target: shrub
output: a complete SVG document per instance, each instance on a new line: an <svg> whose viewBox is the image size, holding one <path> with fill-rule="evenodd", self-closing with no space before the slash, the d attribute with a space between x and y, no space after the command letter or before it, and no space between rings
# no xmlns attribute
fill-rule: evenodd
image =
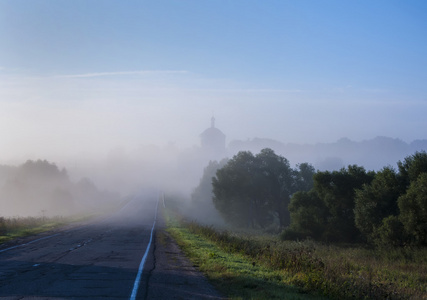
<svg viewBox="0 0 427 300"><path fill-rule="evenodd" d="M7 232L6 221L4 217L0 217L0 236L5 235L6 235Z"/></svg>
<svg viewBox="0 0 427 300"><path fill-rule="evenodd" d="M303 232L303 231L288 227L287 229L283 230L281 234L280 235L280 239L285 241L286 240L294 241L303 240L307 239L309 237L309 233L307 232Z"/></svg>
<svg viewBox="0 0 427 300"><path fill-rule="evenodd" d="M382 246L403 246L407 239L405 232L404 227L397 216L390 216L383 219L382 225L377 229L375 231L374 238L377 245Z"/></svg>

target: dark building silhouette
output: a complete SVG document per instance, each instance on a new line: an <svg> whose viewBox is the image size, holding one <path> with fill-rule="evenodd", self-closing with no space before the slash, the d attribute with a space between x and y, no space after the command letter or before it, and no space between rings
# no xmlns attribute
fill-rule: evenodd
<svg viewBox="0 0 427 300"><path fill-rule="evenodd" d="M215 127L215 119L213 116L211 119L211 127L207 129L200 134L202 151L208 155L212 158L216 159L223 158L225 154L226 150L226 142L225 144L226 136L222 131Z"/></svg>

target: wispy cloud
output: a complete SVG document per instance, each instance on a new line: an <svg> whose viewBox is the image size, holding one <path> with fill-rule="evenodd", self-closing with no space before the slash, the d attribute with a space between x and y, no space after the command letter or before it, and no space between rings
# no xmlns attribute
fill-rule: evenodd
<svg viewBox="0 0 427 300"><path fill-rule="evenodd" d="M185 74L189 72L185 70L140 70L138 71L126 71L106 72L102 72L86 73L82 74L60 75L54 77L61 78L90 78L94 77L115 76L137 75L163 74Z"/></svg>
<svg viewBox="0 0 427 300"><path fill-rule="evenodd" d="M238 89L233 88L227 89L221 88L217 88L219 89L191 89L191 90L207 92L214 92L235 93L303 93L304 91L305 90L295 89L262 89L264 88L256 89L246 89L242 88Z"/></svg>

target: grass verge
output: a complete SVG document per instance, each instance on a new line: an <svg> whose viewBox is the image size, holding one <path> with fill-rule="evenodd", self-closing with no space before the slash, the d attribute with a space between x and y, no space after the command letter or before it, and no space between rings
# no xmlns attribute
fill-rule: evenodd
<svg viewBox="0 0 427 300"><path fill-rule="evenodd" d="M389 249L377 250L352 247L328 246L310 242L292 242L280 241L277 237L253 236L232 233L227 231L218 231L213 228L186 221L171 212L166 215L169 231L187 255L207 276L217 288L232 299L321 299L320 295L333 299L427 299L427 249Z"/></svg>
<svg viewBox="0 0 427 300"><path fill-rule="evenodd" d="M230 299L287 299L304 300L327 299L327 298L306 293L301 289L286 282L287 273L279 270L273 270L242 254L229 252L222 249L214 242L203 236L192 232L183 222L167 216L168 231L176 241L187 256L207 277L216 288Z"/></svg>
<svg viewBox="0 0 427 300"><path fill-rule="evenodd" d="M0 217L0 244L17 238L32 235L38 234L42 232L49 231L74 221L68 218L58 217L49 218L43 217L18 217L8 218Z"/></svg>
<svg viewBox="0 0 427 300"><path fill-rule="evenodd" d="M68 224L86 221L118 210L127 204L131 199L128 197L120 202L108 205L99 209L97 212L88 212L65 217L61 216L49 217L8 217L8 218L0 216L0 244L21 237L29 236L52 230Z"/></svg>

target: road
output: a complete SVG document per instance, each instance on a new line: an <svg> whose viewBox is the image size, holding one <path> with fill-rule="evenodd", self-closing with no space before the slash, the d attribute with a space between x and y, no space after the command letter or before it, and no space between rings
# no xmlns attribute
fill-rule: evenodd
<svg viewBox="0 0 427 300"><path fill-rule="evenodd" d="M57 232L34 237L14 245L4 245L0 247L0 299L130 299L134 296L139 299L146 299L148 285L145 279L149 270L141 272L140 285L136 283L142 260L149 244L154 221L157 202L157 193L153 193L136 197L119 211L108 217L80 226ZM150 261L153 255L152 250L147 252Z"/></svg>

